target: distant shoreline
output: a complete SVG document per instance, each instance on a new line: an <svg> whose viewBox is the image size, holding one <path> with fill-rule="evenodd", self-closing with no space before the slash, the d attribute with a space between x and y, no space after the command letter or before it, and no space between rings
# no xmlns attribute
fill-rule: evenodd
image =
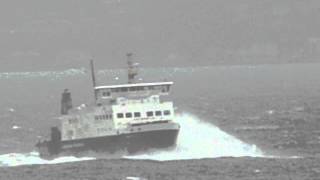
<svg viewBox="0 0 320 180"><path fill-rule="evenodd" d="M161 66L144 66L143 70L144 69L157 68L194 68L213 67L229 67L236 66L234 67L251 66L255 66L276 65L285 65L298 64L296 65L302 64L300 65L307 64L319 64L320 62L315 61L311 61L301 62L292 61L290 62L282 62L276 63L278 62L270 63L222 63L210 64L190 65L179 65L173 66L175 65ZM0 74L11 73L17 73L15 74L24 73L39 73L62 72L75 70L88 71L90 67L83 66L82 67L66 68L59 68L53 69L47 68L41 69L27 70L0 70ZM102 66L101 68L97 67L97 69L101 71L108 70L124 70L124 68L119 67L109 68Z"/></svg>

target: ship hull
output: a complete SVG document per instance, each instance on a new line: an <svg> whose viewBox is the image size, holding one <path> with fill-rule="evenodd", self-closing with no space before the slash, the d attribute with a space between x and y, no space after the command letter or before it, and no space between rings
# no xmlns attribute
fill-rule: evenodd
<svg viewBox="0 0 320 180"><path fill-rule="evenodd" d="M127 154L137 154L141 153L155 149L166 149L172 147L176 145L179 129L163 129L165 130L160 130L141 132L130 133L110 136L105 136L92 138L73 140L57 142L48 141L37 144L40 152L40 156L44 158L48 158L58 156L61 154L68 155L80 156L85 152L93 152L102 153L106 152L111 154L121 152Z"/></svg>

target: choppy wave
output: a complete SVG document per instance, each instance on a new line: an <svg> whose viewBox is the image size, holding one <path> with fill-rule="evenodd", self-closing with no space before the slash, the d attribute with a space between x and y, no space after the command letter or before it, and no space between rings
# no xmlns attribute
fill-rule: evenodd
<svg viewBox="0 0 320 180"><path fill-rule="evenodd" d="M19 153L12 153L8 154L0 155L0 166L17 166L26 165L45 164L56 164L69 162L73 162L91 160L96 159L91 157L86 157L78 158L71 156L61 157L51 160L47 160L41 159L38 152L32 152L30 153L23 154Z"/></svg>

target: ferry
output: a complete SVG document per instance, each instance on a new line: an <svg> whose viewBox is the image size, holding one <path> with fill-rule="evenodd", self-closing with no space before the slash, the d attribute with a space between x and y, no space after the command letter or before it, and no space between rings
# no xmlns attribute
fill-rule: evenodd
<svg viewBox="0 0 320 180"><path fill-rule="evenodd" d="M91 59L91 72L93 85L94 99L95 104L90 106L82 105L73 109L71 94L66 88L62 94L61 103L61 116L58 118L60 122L60 126L56 127L51 127L50 136L47 140L39 141L36 145L39 151L41 157L52 157L61 154L77 155L87 151L113 153L120 152L124 152L128 154L137 154L152 150L175 148L180 128L179 124L173 121L175 117L174 106L172 101L164 100L163 96L169 95L173 82L155 82L147 83L137 82L136 77L138 74L138 64L132 62L132 53L128 53L127 55L128 69L127 67L128 82L123 84L111 85L97 85L96 80L93 61Z"/></svg>

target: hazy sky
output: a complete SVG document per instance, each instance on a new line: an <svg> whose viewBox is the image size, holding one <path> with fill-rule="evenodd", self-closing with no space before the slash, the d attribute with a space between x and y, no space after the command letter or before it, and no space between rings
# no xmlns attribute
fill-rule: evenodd
<svg viewBox="0 0 320 180"><path fill-rule="evenodd" d="M125 66L125 53L134 51L137 60L147 66L184 66L220 64L295 62L315 61L320 53L319 49L320 30L319 17L320 2L316 0L303 1L299 0L280 0L276 1L264 0L135 0L32 0L25 1L10 0L1 0L0 5L0 53L1 71L7 71L61 69L87 66L89 59L93 56L100 68Z"/></svg>

